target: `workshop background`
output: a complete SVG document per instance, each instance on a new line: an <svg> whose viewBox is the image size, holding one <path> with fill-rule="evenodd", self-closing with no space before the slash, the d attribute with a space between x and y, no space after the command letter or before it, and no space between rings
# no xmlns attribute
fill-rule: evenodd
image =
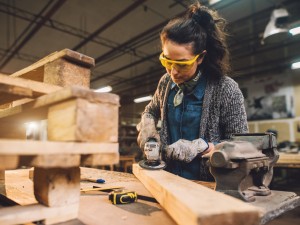
<svg viewBox="0 0 300 225"><path fill-rule="evenodd" d="M165 70L160 64L158 57L161 52L159 33L168 20L184 12L191 1L175 0L91 0L87 1L81 0L0 0L0 24L2 32L0 39L0 74L9 75L35 62L53 52L68 48L95 58L96 65L92 72L90 88L97 90L104 88L120 96L121 104L119 118L119 143L121 155L132 155L138 161L143 155L136 143L137 132L135 127L139 120L142 112L148 101L138 102L141 97L151 97L155 90L158 82ZM232 73L228 75L238 82L244 95L250 131L259 132L273 131L277 134L279 150L294 153L299 152L300 132L300 5L300 0L203 0L201 3L217 10L228 22L228 41L231 57ZM279 189L300 192L299 182L297 178L300 169L294 168L275 168L273 187ZM300 210L296 209L269 224L295 224L299 219ZM121 170L127 168L117 168Z"/></svg>

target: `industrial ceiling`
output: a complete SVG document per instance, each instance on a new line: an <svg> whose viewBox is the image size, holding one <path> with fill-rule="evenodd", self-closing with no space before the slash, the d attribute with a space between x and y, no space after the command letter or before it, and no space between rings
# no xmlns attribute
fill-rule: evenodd
<svg viewBox="0 0 300 225"><path fill-rule="evenodd" d="M159 38L159 32L169 19L183 13L191 1L171 0L71 0L0 0L0 21L2 33L0 37L0 73L11 74L29 65L53 52L68 48L95 58L96 65L92 72L91 83L91 88L97 88L109 85L113 88L112 92L120 95L122 104L132 103L133 98L153 93L160 77L165 72L158 60L161 49ZM279 6L287 9L289 13L289 21L300 21L300 0L223 0L210 6L209 1L203 0L203 4L215 9L228 21L228 41L230 48L233 73L229 75L235 78L282 71L290 67L291 62L300 57L300 35L292 36L278 42L262 44L262 37L266 26L274 9Z"/></svg>

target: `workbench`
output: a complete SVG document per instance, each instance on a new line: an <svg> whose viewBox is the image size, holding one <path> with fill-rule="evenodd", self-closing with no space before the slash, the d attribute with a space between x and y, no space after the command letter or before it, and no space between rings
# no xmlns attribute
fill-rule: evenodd
<svg viewBox="0 0 300 225"><path fill-rule="evenodd" d="M290 168L300 168L300 156L299 152L297 153L290 153L280 152L279 155L279 159L275 165L275 167Z"/></svg>
<svg viewBox="0 0 300 225"><path fill-rule="evenodd" d="M139 200L135 203L120 205L113 205L108 199L108 194L103 192L94 191L90 192L82 193L80 197L80 203L78 219L73 220L63 223L67 225L90 224L128 224L151 225L156 224L173 225L177 224L174 221L160 205L160 204L148 201ZM129 190L135 190L138 194L153 197L144 186L134 175L127 173L103 170L81 167L81 189L90 188L94 185L102 187L124 187ZM36 203L33 192L33 187L32 182L29 178L29 169L20 169L16 170L7 170L5 176L6 179L5 186L1 185L0 190L3 203L3 195L12 200L16 204L27 205ZM279 215L285 211L290 210L300 205L300 198L294 194L290 192L272 191L272 195L265 197L257 197L257 201L249 204L259 207L261 214L261 220L262 224L266 223ZM100 178L105 180L105 184L97 184L85 181L87 178ZM201 185L204 185L213 189L213 183L197 182Z"/></svg>
<svg viewBox="0 0 300 225"><path fill-rule="evenodd" d="M130 225L134 224L147 225L154 224L175 225L176 223L172 219L162 208L158 203L140 200L135 203L124 205L113 205L108 199L108 194L104 192L96 192L82 193L80 197L79 218L62 224L70 224L74 225L81 224L119 224ZM94 185L105 187L125 187L126 189L133 190L142 195L151 196L140 181L131 174L118 172L81 167L81 175L82 181L86 178L101 178L105 180L105 184L97 184L85 181L81 182L81 188L90 188ZM29 178L29 169L21 169L17 170L7 170L5 175L6 177L6 182L5 186L0 186L0 192L12 200L17 204L26 205L37 203L34 197L33 190L33 186L32 182Z"/></svg>

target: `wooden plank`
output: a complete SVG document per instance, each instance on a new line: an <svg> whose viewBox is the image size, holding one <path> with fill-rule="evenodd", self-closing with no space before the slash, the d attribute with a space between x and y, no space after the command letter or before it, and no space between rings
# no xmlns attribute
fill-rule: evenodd
<svg viewBox="0 0 300 225"><path fill-rule="evenodd" d="M12 103L6 103L8 104L4 104L0 105L0 111L3 109L10 108L12 105Z"/></svg>
<svg viewBox="0 0 300 225"><path fill-rule="evenodd" d="M50 207L44 206L40 204L32 204L34 205L22 206L13 206L9 207L1 208L0 213L0 224L7 225L23 224L35 221L45 220L44 224L53 224L67 221L72 219L77 218L79 205L76 204L72 205L72 204L59 207Z"/></svg>
<svg viewBox="0 0 300 225"><path fill-rule="evenodd" d="M74 167L82 165L83 166L90 166L92 167L104 165L112 165L118 163L118 153L113 154L104 152L105 153L92 154L84 155L76 154L48 155L28 156L24 156L14 155L16 156L8 155L0 155L0 170L9 169L15 169L19 168L23 166L28 166L47 168L54 168L58 167L63 168L67 168Z"/></svg>
<svg viewBox="0 0 300 225"><path fill-rule="evenodd" d="M99 104L99 103L90 102L84 99L77 99L63 102L50 107L48 113L48 139L56 141L76 141L99 142L118 142L118 104L103 103Z"/></svg>
<svg viewBox="0 0 300 225"><path fill-rule="evenodd" d="M0 155L0 170L13 169L15 169L19 167L19 156L15 155Z"/></svg>
<svg viewBox="0 0 300 225"><path fill-rule="evenodd" d="M6 156L8 155L0 155L1 159L0 160L0 169L4 169L6 170L11 169L15 169L19 168L23 166L36 166L46 168L54 168L58 167L63 168L77 167L80 166L81 158L80 160L80 155L76 154L72 154L68 155L64 154L66 155L51 155L29 156L21 156L17 155L13 156L12 155Z"/></svg>
<svg viewBox="0 0 300 225"><path fill-rule="evenodd" d="M88 155L83 155L81 156L81 160L80 165L82 166L86 166L93 167L103 165L111 165L118 164L119 162L119 155L107 154L92 154ZM111 163L106 163L109 162Z"/></svg>
<svg viewBox="0 0 300 225"><path fill-rule="evenodd" d="M85 88L75 87L70 87L53 93L42 96L31 102L21 105L0 111L0 123L13 124L19 123L21 127L23 123L41 120L48 119L48 139L56 141L85 141L118 142L118 118L119 98L117 95L106 93L97 93ZM10 127L12 128L7 130L14 130L17 128Z"/></svg>
<svg viewBox="0 0 300 225"><path fill-rule="evenodd" d="M65 58L75 63L91 68L95 66L95 61L94 59L90 57L75 51L73 51L69 49L62 49L64 50L54 52L45 57L33 64L21 70L16 72L11 75L13 77L20 77L24 76L27 72L33 71L45 65L46 64L54 61L61 58Z"/></svg>
<svg viewBox="0 0 300 225"><path fill-rule="evenodd" d="M212 190L208 188L188 180L162 170L154 171L143 169L136 164L133 164L133 173L145 186L152 194L161 205L178 224L201 225L219 224L226 225L248 225L259 224L259 209L232 197Z"/></svg>
<svg viewBox="0 0 300 225"><path fill-rule="evenodd" d="M32 97L33 95L33 93L31 89L7 84L2 84L0 79L0 105L8 104L9 103L16 100L21 99L25 97ZM1 76L0 74L0 78L1 80Z"/></svg>
<svg viewBox="0 0 300 225"><path fill-rule="evenodd" d="M23 205L36 204L37 202L34 196L32 180L28 179L28 169L20 169L16 170L6 170L5 173L5 185L1 186L2 190L0 188L0 194L20 205Z"/></svg>
<svg viewBox="0 0 300 225"><path fill-rule="evenodd" d="M45 168L57 168L55 167L64 168L76 167L80 166L81 159L81 155L79 154L68 154L70 155L64 154L60 154L62 155L48 155L28 156L19 156L18 167L12 168L7 168L9 169L13 169L18 168L22 166L29 166ZM106 155L106 153L103 154Z"/></svg>
<svg viewBox="0 0 300 225"><path fill-rule="evenodd" d="M63 142L45 141L23 140L18 140L0 139L0 155L50 155L63 154L61 155L68 154L80 154L85 155L94 154L109 153L113 154L118 153L118 143L89 143Z"/></svg>
<svg viewBox="0 0 300 225"><path fill-rule="evenodd" d="M3 185L5 182L5 170L0 170L0 185Z"/></svg>
<svg viewBox="0 0 300 225"><path fill-rule="evenodd" d="M34 121L32 114L37 114L35 115L39 118L36 120L47 119L47 109L44 113L40 112L36 113L36 112L38 110L47 108L52 105L60 102L65 101L76 98L80 98L85 99L90 102L99 103L104 103L111 104L119 106L119 96L114 94L106 93L98 93L83 87L72 86L72 87L65 88L59 91L42 96L31 102L21 105L0 111L0 122L5 121L15 122L16 120L23 123L27 122Z"/></svg>
<svg viewBox="0 0 300 225"><path fill-rule="evenodd" d="M90 75L91 73L90 68L94 67L95 63L94 59L90 57L77 52L73 51L69 49L65 49L58 52L55 52L47 56L35 63L11 75L13 77L21 77L41 82L53 84L61 86L79 85L82 86L89 87L90 83Z"/></svg>
<svg viewBox="0 0 300 225"><path fill-rule="evenodd" d="M44 83L39 82L31 80L15 77L8 76L4 75L0 75L0 84L6 85L11 87L12 88L13 87L21 89L27 89L32 90L32 97L36 98L45 94L51 93L62 89L62 87L55 85Z"/></svg>
<svg viewBox="0 0 300 225"><path fill-rule="evenodd" d="M26 140L18 140L0 139L0 170L17 168L21 166L36 166L46 168L51 168L58 167L65 168L77 166L81 164L89 166L116 164L119 162L118 143L86 143L42 141Z"/></svg>

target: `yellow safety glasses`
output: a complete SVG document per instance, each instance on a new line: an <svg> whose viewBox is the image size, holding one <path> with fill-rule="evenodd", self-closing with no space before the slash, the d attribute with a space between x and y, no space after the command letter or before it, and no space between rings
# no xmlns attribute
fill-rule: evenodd
<svg viewBox="0 0 300 225"><path fill-rule="evenodd" d="M159 57L159 59L162 65L167 69L171 70L173 68L177 70L175 71L182 72L186 72L190 70L193 66L195 62L201 54L196 55L193 59L185 61L180 61L170 60L166 58L165 57L162 52Z"/></svg>

